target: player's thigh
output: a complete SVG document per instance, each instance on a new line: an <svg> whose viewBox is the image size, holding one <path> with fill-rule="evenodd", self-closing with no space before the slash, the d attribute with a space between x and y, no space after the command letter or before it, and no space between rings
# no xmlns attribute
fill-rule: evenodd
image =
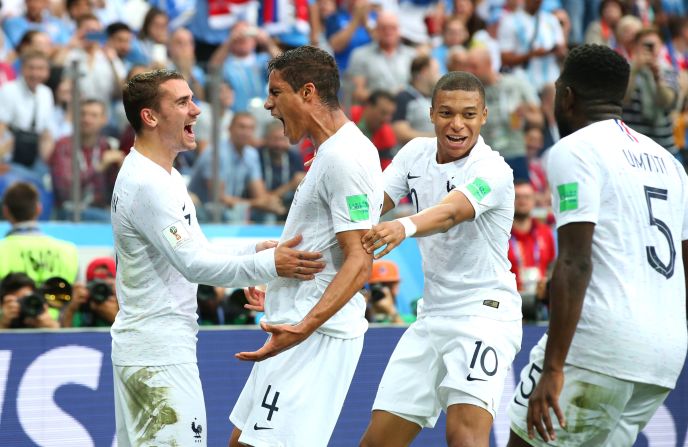
<svg viewBox="0 0 688 447"><path fill-rule="evenodd" d="M625 407L618 425L609 438L607 444L613 446L629 446L633 444L639 434L665 400L670 392L668 388L650 384L635 383L632 396Z"/></svg>
<svg viewBox="0 0 688 447"><path fill-rule="evenodd" d="M480 317L463 317L452 323L451 319L437 319L432 330L440 338L437 342L443 344L441 350L443 361L446 367L446 375L441 382L438 395L443 408L447 410L451 405L466 403L483 408L494 420L503 391L506 378L514 358L520 347L522 332L522 321L498 321Z"/></svg>
<svg viewBox="0 0 688 447"><path fill-rule="evenodd" d="M197 366L194 362L185 364L147 367L133 366L114 366L115 399L118 445L154 446L183 445L205 446L207 442L207 429L204 399Z"/></svg>
<svg viewBox="0 0 688 447"><path fill-rule="evenodd" d="M229 418L241 432L239 442L254 446L326 446L339 416L362 349L363 337L352 339L339 339L316 333L296 347L255 365L247 384L248 392L243 391L237 406L244 412L245 418L240 419L234 410Z"/></svg>
<svg viewBox="0 0 688 447"><path fill-rule="evenodd" d="M557 442L544 443L537 434L534 440L528 439L526 422L528 406L528 400L539 380L543 362L546 339L545 337L531 350L529 362L521 371L520 380L516 387L508 409L513 433L530 444L536 446L555 445L596 446L605 445L607 439L617 426L624 410L633 393L633 383L567 364L564 368L565 382L558 402L567 423L566 431L561 428L552 410L550 414L557 438Z"/></svg>
<svg viewBox="0 0 688 447"><path fill-rule="evenodd" d="M384 371L373 406L373 410L382 410L401 417L422 427L434 427L441 411L441 407L437 394L439 384L446 372L440 355L427 328L427 318L421 318L410 326L405 332L399 341ZM383 429L375 427L375 419L370 425L378 432ZM388 431L395 430L392 425Z"/></svg>
<svg viewBox="0 0 688 447"><path fill-rule="evenodd" d="M404 417L382 410L373 410L370 423L364 434L359 447L404 447L409 445L422 429L421 425L411 421Z"/></svg>
<svg viewBox="0 0 688 447"><path fill-rule="evenodd" d="M446 430L447 446L452 447L464 446L467 447L489 447L489 435L493 420L493 416L482 404L478 399L464 393L459 393L465 395L461 396L455 396L453 400L461 402L452 404L447 408L447 423Z"/></svg>

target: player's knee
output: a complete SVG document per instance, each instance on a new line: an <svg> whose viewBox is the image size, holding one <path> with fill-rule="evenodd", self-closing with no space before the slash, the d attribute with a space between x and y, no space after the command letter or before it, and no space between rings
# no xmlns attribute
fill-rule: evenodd
<svg viewBox="0 0 688 447"><path fill-rule="evenodd" d="M476 433L475 431L469 430L455 429L457 430L448 431L446 437L448 447L489 447L489 433L486 438L482 433Z"/></svg>

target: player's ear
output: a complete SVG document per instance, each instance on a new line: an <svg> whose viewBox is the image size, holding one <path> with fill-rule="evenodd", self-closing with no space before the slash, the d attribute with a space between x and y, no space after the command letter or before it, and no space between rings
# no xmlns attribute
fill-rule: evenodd
<svg viewBox="0 0 688 447"><path fill-rule="evenodd" d="M145 108L140 111L140 117L143 124L148 127L153 127L153 128L157 126L158 122L157 118L151 108Z"/></svg>
<svg viewBox="0 0 688 447"><path fill-rule="evenodd" d="M308 101L312 100L316 93L315 85L311 82L307 82L301 89L301 97L302 97L304 101Z"/></svg>

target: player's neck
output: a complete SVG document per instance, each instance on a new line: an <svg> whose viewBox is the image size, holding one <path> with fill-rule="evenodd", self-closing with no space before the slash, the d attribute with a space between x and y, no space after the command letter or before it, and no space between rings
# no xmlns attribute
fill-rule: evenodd
<svg viewBox="0 0 688 447"><path fill-rule="evenodd" d="M308 134L316 149L339 130L344 125L350 121L341 109L328 110L323 107L312 110L309 117L311 124Z"/></svg>
<svg viewBox="0 0 688 447"><path fill-rule="evenodd" d="M171 173L174 160L177 154L171 151L162 149L163 145L158 141L146 136L136 136L134 144L136 151L160 166L169 173Z"/></svg>
<svg viewBox="0 0 688 447"><path fill-rule="evenodd" d="M578 123L574 123L574 130L580 129L596 122L614 119L621 120L621 107L600 101L598 102L593 102L581 105L581 110L579 114L577 114L580 118Z"/></svg>

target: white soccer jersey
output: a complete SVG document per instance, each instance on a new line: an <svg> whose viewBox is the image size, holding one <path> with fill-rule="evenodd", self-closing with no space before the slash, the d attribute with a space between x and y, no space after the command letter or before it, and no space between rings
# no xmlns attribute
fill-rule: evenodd
<svg viewBox="0 0 688 447"><path fill-rule="evenodd" d="M301 233L304 239L299 249L321 252L327 267L311 281L278 278L268 284L265 306L265 320L269 323L299 323L315 305L340 268L344 260L344 254L336 239L336 233L361 229L369 229L378 222L383 201L383 186L378 151L353 123L349 122L343 126L319 147L317 155L306 176L297 189L287 218L282 236L283 241ZM352 338L362 335L367 329L367 322L364 317L365 301L361 294L357 293L348 303L319 328L318 332L338 338Z"/></svg>
<svg viewBox="0 0 688 447"><path fill-rule="evenodd" d="M686 353L686 333L685 292L681 241L688 239L688 181L684 169L668 152L648 138L631 130L620 120L607 120L592 124L563 139L551 149L548 161L548 177L553 193L553 205L558 227L574 222L591 222L595 224L592 245L592 276L586 293L581 316L567 358L567 363L623 379L673 388L682 367Z"/></svg>
<svg viewBox="0 0 688 447"><path fill-rule="evenodd" d="M447 232L417 239L422 256L425 281L422 312L427 315L460 316L478 315L498 320L509 321L521 318L521 302L507 256L508 242L513 220L514 208L513 174L503 158L480 139L467 157L450 163L438 164L436 160L437 138L416 138L401 149L384 173L385 191L396 204L409 193L418 212L437 204L454 188L464 193L475 209L475 218L455 226Z"/></svg>
<svg viewBox="0 0 688 447"><path fill-rule="evenodd" d="M263 283L275 277L274 249L250 255L250 246L233 257L217 248L212 248L199 227L194 208L181 175L173 169L171 174L133 148L127 156L117 177L112 202L112 223L117 264L116 289L120 309L111 330L113 364L120 366L152 366L196 362L197 306L196 297L197 283L221 286L243 286Z"/></svg>

